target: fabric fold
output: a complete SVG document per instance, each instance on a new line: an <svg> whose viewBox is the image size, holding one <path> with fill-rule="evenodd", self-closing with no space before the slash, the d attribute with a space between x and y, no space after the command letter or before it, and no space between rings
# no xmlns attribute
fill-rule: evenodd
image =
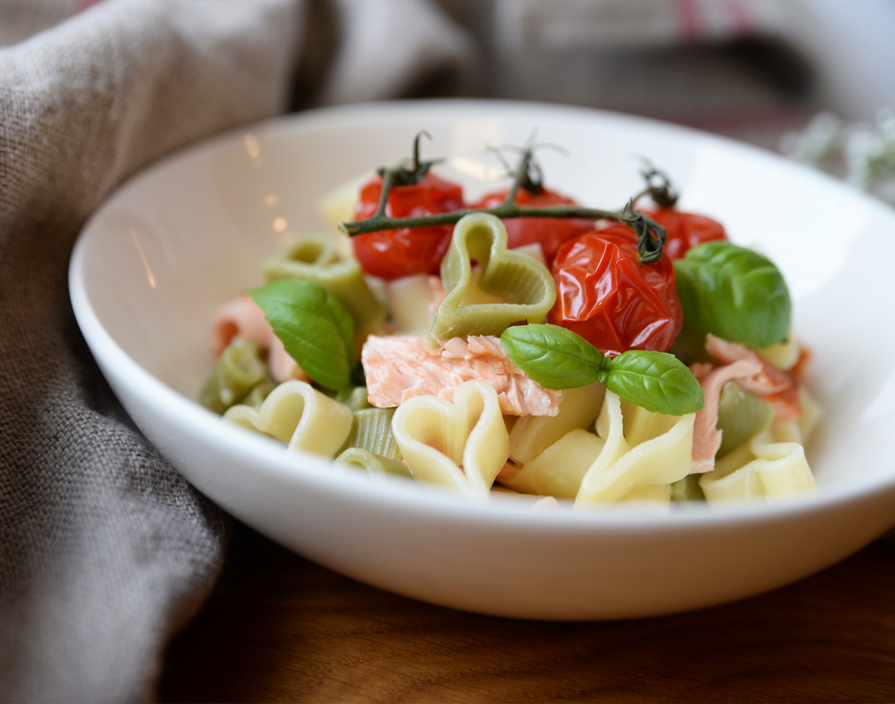
<svg viewBox="0 0 895 704"><path fill-rule="evenodd" d="M151 701L167 639L189 621L213 587L225 554L228 517L202 497L150 446L117 405L79 334L68 299L67 266L73 243L90 214L128 177L163 156L206 137L281 113L292 103L299 57L308 57L304 41L315 34L310 0L104 0L17 0L0 5L0 109L0 701ZM362 90L344 73L359 65L373 76L375 61L357 46L336 87L325 64L314 65L325 103L387 97L419 72L416 46L391 63L387 89L380 74ZM418 38L444 34L437 22L421 28ZM441 54L456 63L465 46ZM361 9L348 7L354 22Z"/></svg>

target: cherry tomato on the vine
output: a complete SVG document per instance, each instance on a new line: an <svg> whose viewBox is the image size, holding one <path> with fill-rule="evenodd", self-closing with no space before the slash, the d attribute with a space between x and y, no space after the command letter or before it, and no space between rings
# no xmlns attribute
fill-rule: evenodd
<svg viewBox="0 0 895 704"><path fill-rule="evenodd" d="M453 225L375 232L353 237L355 253L363 270L369 274L390 280L416 274L437 274L441 260L449 247ZM455 211L464 208L461 186L428 174L414 185L393 186L389 192L385 215L396 218L423 216ZM362 188L354 217L358 220L373 216L377 210L382 189L382 179L377 176Z"/></svg>
<svg viewBox="0 0 895 704"><path fill-rule="evenodd" d="M568 240L590 231L594 228L593 220L525 217L503 220L508 236L508 248L512 249L534 243L540 244L548 265L551 263L561 245ZM522 207L547 207L561 205L578 205L574 200L547 189L541 189L536 195L521 187L517 192L516 201ZM504 201L509 191L505 191L486 195L476 204L470 207L476 209L496 207Z"/></svg>
<svg viewBox="0 0 895 704"><path fill-rule="evenodd" d="M640 264L636 233L627 225L614 223L567 242L559 249L551 269L557 286L557 300L549 315L549 321L578 333L607 355L616 356L631 349L667 352L683 327L683 311L676 291L673 264L667 256L652 264Z"/></svg>
<svg viewBox="0 0 895 704"><path fill-rule="evenodd" d="M688 250L704 242L716 240L727 241L726 231L722 224L707 216L680 211L674 208L636 208L666 228L667 238L663 253L671 259L678 259L683 257Z"/></svg>

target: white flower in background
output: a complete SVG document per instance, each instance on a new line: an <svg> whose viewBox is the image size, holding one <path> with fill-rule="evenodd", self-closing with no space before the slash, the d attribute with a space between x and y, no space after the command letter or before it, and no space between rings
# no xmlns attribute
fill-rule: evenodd
<svg viewBox="0 0 895 704"><path fill-rule="evenodd" d="M781 150L790 157L807 165L833 173L838 172L843 143L844 123L832 113L823 112L813 118L803 132L786 132L781 141Z"/></svg>
<svg viewBox="0 0 895 704"><path fill-rule="evenodd" d="M895 116L889 109L878 112L876 127L857 125L851 131L844 148L844 155L847 168L846 178L860 188L875 194L895 205Z"/></svg>
<svg viewBox="0 0 895 704"><path fill-rule="evenodd" d="M846 124L830 113L822 113L813 118L804 131L785 134L781 142L781 151L798 161L833 174L895 206L895 114L889 109L883 109L877 115L875 125L863 123Z"/></svg>

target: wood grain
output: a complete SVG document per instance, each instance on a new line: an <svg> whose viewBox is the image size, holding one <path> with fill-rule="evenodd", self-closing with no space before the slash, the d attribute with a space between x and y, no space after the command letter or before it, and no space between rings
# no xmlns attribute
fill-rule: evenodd
<svg viewBox="0 0 895 704"><path fill-rule="evenodd" d="M624 622L550 623L502 619L464 613L396 596L345 578L278 547L242 525L237 530L221 582L198 617L171 642L158 695L163 702L355 701L372 702L429 701L453 702L534 701L573 702L595 700L617 702L895 702L895 542L880 540L842 563L794 585L738 603L680 615Z"/></svg>

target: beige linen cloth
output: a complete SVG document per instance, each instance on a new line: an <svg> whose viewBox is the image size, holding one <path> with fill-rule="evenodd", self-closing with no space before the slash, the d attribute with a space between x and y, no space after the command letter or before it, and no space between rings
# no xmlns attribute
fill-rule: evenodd
<svg viewBox="0 0 895 704"><path fill-rule="evenodd" d="M166 641L196 613L219 573L225 549L227 516L193 490L135 429L119 409L79 334L67 295L67 266L72 246L86 219L121 181L158 157L217 132L282 112L291 106L401 97L427 84L429 76L467 76L472 49L469 38L425 0L176 0L6 0L0 4L0 701L151 701Z"/></svg>

